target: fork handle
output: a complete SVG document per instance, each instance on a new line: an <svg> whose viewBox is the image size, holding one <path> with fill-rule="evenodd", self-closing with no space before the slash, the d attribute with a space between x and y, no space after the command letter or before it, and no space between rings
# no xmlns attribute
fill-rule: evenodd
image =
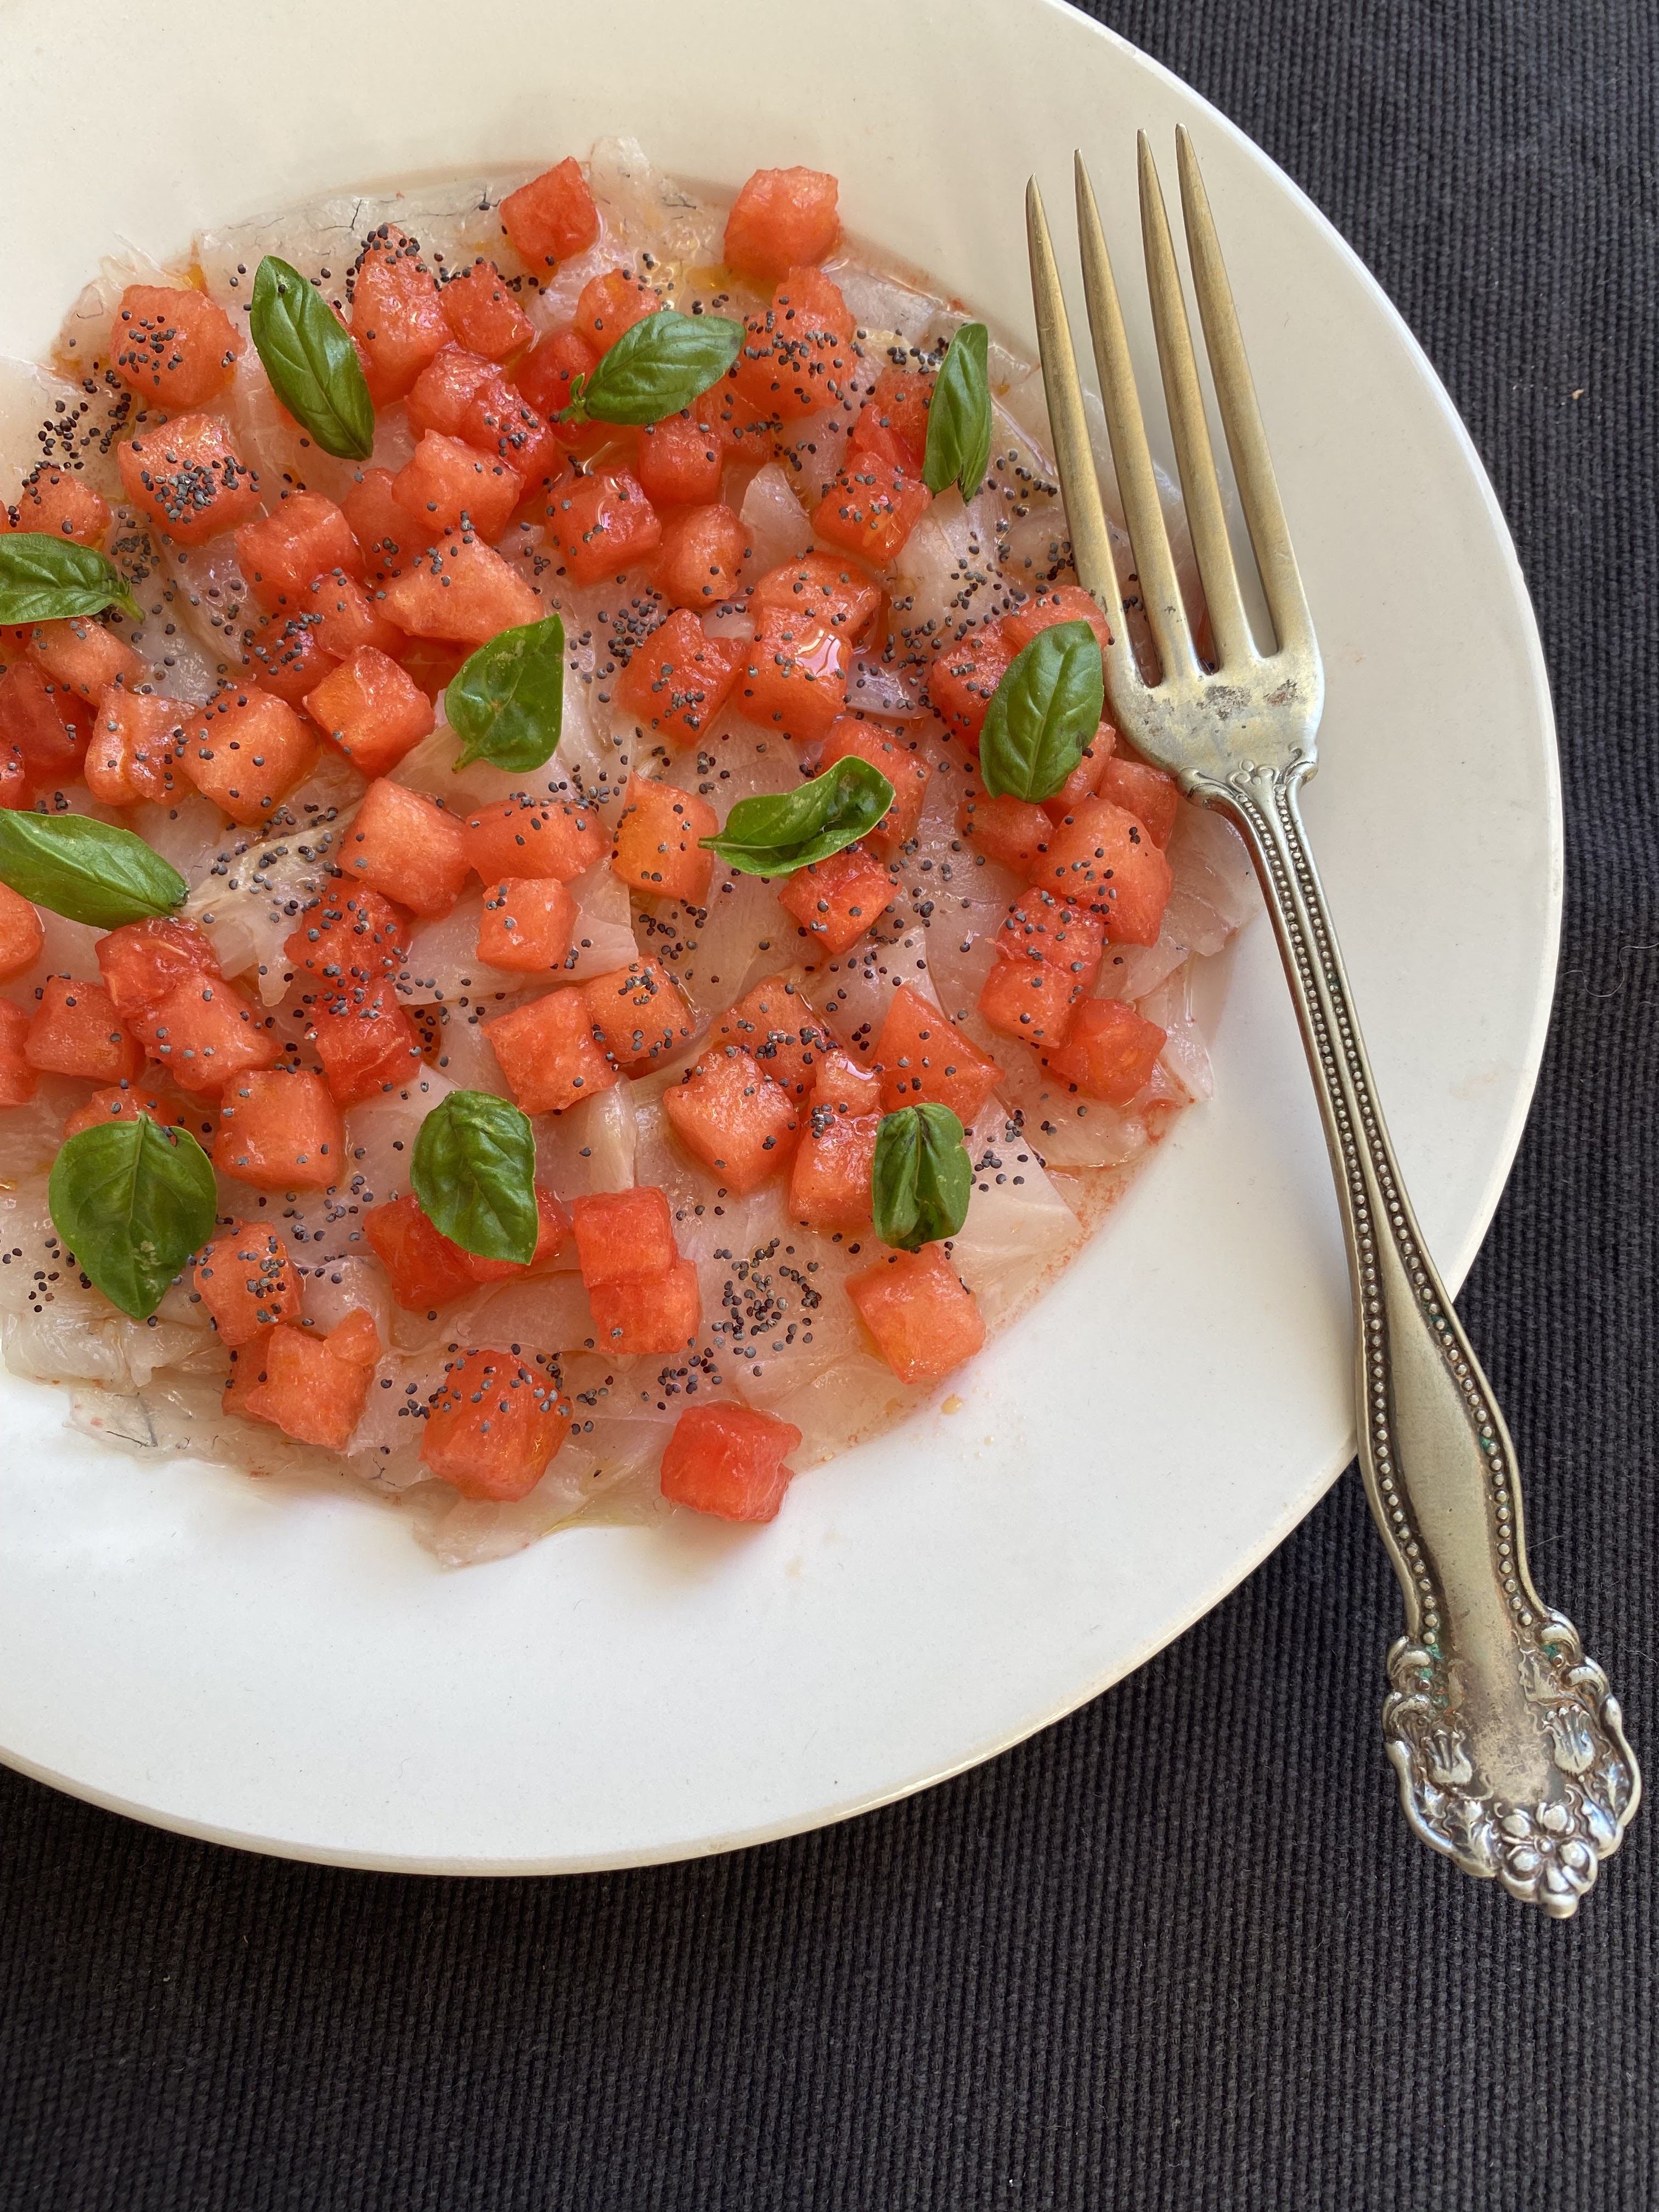
<svg viewBox="0 0 1659 2212"><path fill-rule="evenodd" d="M1370 1508L1405 1593L1406 1632L1390 1649L1382 1726L1409 1824L1429 1845L1555 1917L1571 1917L1638 1808L1641 1784L1616 1698L1569 1620L1539 1601L1525 1562L1519 1477L1504 1419L1419 1233L1382 1115L1327 906L1300 817L1297 793L1312 764L1304 758L1277 769L1247 765L1227 778L1188 775L1192 794L1230 816L1247 840L1273 924L1320 1104L1344 1229L1353 1299L1358 1455Z"/></svg>

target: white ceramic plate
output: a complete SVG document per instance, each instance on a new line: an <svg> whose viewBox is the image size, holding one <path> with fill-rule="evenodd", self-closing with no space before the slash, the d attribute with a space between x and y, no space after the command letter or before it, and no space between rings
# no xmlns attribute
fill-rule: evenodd
<svg viewBox="0 0 1659 2212"><path fill-rule="evenodd" d="M580 1530L484 1569L443 1573L390 1513L349 1494L301 1498L191 1462L147 1469L68 1434L51 1390L0 1376L0 1751L14 1765L103 1804L193 1832L313 1859L453 1872L565 1870L674 1858L811 1827L913 1790L1005 1747L1121 1678L1213 1604L1305 1514L1351 1453L1345 1277L1320 1130L1265 921L1242 943L1216 1047L1217 1098L1186 1117L1106 1231L1035 1311L993 1345L942 1408L798 1481L777 1524ZM1540 1052L1558 942L1561 829L1547 679L1521 576L1488 483L1445 393L1370 277L1285 176L1195 96L1132 50L1049 0L843 0L833 20L768 0L615 0L589 9L472 0L464 19L431 0L299 0L275 11L176 0L140 33L98 43L58 0L22 0L6 12L10 217L0 251L0 350L32 356L112 240L174 255L197 229L332 188L467 167L534 167L623 130L669 170L734 186L752 167L805 161L839 173L848 227L930 270L1030 346L1020 192L1035 166L1063 223L1072 145L1088 149L1122 276L1134 273L1133 129L1169 157L1178 119L1194 131L1222 233L1328 672L1322 772L1306 804L1402 1159L1442 1267L1460 1281L1488 1220L1516 1146ZM1144 380L1153 357L1138 282L1126 284ZM1378 1666L1395 1621L1353 1621Z"/></svg>

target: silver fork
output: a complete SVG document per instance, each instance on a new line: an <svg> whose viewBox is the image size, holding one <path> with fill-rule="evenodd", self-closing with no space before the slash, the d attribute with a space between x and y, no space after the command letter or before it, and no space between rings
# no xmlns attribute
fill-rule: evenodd
<svg viewBox="0 0 1659 2212"><path fill-rule="evenodd" d="M1042 362L1078 574L1109 617L1107 681L1116 722L1138 749L1243 834L1263 890L1304 1042L1332 1162L1352 1279L1359 1457L1371 1510L1405 1593L1406 1632L1390 1649L1382 1725L1409 1824L1429 1845L1554 1917L1569 1917L1619 1844L1639 1801L1640 1779L1615 1698L1568 1619L1541 1604L1526 1567L1518 1474L1504 1421L1420 1236L1385 1127L1325 900L1298 812L1297 788L1315 768L1323 672L1205 190L1188 133L1177 131L1178 171L1189 258L1219 411L1277 646L1263 654L1254 640L1232 556L1182 285L1158 173L1145 134L1139 137L1139 211L1158 358L1189 528L1212 627L1216 666L1199 656L1163 518L1113 275L1087 171L1076 157L1077 210L1086 297L1110 444L1160 680L1144 681L1131 643L1093 460L1059 274L1036 179L1027 188L1028 237Z"/></svg>

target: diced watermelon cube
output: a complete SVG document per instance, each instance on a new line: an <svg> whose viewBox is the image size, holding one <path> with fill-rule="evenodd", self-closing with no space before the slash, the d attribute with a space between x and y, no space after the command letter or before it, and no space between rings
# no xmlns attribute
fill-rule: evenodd
<svg viewBox="0 0 1659 2212"><path fill-rule="evenodd" d="M332 886L306 913L302 921L284 941L284 952L294 966L319 979L325 992L336 991L355 983L369 984L397 975L406 964L410 946L406 916L401 908L368 887L341 884Z"/></svg>
<svg viewBox="0 0 1659 2212"><path fill-rule="evenodd" d="M343 501L343 510L362 556L366 577L378 582L399 574L415 554L426 542L392 495L393 475L389 469L377 466L363 469Z"/></svg>
<svg viewBox="0 0 1659 2212"><path fill-rule="evenodd" d="M556 441L566 447L585 441L591 425L558 422L556 417L571 404L571 383L574 377L587 377L598 362L599 352L578 330L557 331L543 338L514 372L514 380L519 391L545 422Z"/></svg>
<svg viewBox="0 0 1659 2212"><path fill-rule="evenodd" d="M963 639L947 643L936 657L927 678L930 702L951 734L962 738L975 751L990 703L1015 654L998 623L971 629Z"/></svg>
<svg viewBox="0 0 1659 2212"><path fill-rule="evenodd" d="M94 1091L88 1101L68 1117L62 1130L64 1140L85 1129L119 1120L143 1118L162 1126L188 1128L205 1152L212 1152L216 1116L212 1109L158 1087L125 1080Z"/></svg>
<svg viewBox="0 0 1659 2212"><path fill-rule="evenodd" d="M489 386L500 374L496 364L486 356L452 343L440 351L422 370L406 400L410 426L418 434L435 431L453 438L461 438L471 401L481 388ZM429 539L440 534L434 531L427 533Z"/></svg>
<svg viewBox="0 0 1659 2212"><path fill-rule="evenodd" d="M1044 854L1055 827L1042 805L1003 793L991 798L976 786L969 786L957 808L957 823L960 830L986 857L1024 873L1036 867Z"/></svg>
<svg viewBox="0 0 1659 2212"><path fill-rule="evenodd" d="M85 779L92 796L102 805L116 806L163 800L174 788L177 754L184 738L179 702L161 696L136 692L119 685L111 687L99 701L84 765Z"/></svg>
<svg viewBox="0 0 1659 2212"><path fill-rule="evenodd" d="M1085 800L1051 830L1047 851L1030 870L1033 882L1102 913L1109 943L1155 944L1173 884L1169 861L1137 817L1108 799Z"/></svg>
<svg viewBox="0 0 1659 2212"><path fill-rule="evenodd" d="M1091 910L1036 887L1012 908L997 936L996 949L1000 961L1036 961L1052 966L1066 976L1075 996L1080 996L1092 986L1103 960L1105 934L1103 919Z"/></svg>
<svg viewBox="0 0 1659 2212"><path fill-rule="evenodd" d="M276 1191L323 1190L349 1179L344 1130L340 1110L322 1076L302 1069L252 1072L225 1085L222 1097L219 1138L215 1149L215 1162L228 1174L262 1189Z"/></svg>
<svg viewBox="0 0 1659 2212"><path fill-rule="evenodd" d="M879 1077L859 1066L845 1054L835 1051L821 1067L791 1171L789 1205L792 1218L827 1235L867 1227L872 1218L872 1177L875 1149L882 1118Z"/></svg>
<svg viewBox="0 0 1659 2212"><path fill-rule="evenodd" d="M636 648L617 686L622 703L678 750L689 747L708 726L732 690L748 656L745 643L732 637L706 637L695 615L683 608L674 612Z"/></svg>
<svg viewBox="0 0 1659 2212"><path fill-rule="evenodd" d="M438 916L448 912L459 896L469 871L466 844L460 822L428 798L382 778L370 784L339 850L340 866L348 878L362 882L421 916Z"/></svg>
<svg viewBox="0 0 1659 2212"><path fill-rule="evenodd" d="M726 221L724 250L726 264L737 273L773 283L793 269L822 261L836 246L840 234L837 180L833 175L802 167L754 172L741 188Z"/></svg>
<svg viewBox="0 0 1659 2212"><path fill-rule="evenodd" d="M254 1340L263 1329L301 1318L302 1285L283 1237L274 1231L244 1224L216 1236L201 1252L196 1264L192 1283L224 1343L234 1350Z"/></svg>
<svg viewBox="0 0 1659 2212"><path fill-rule="evenodd" d="M179 984L198 977L216 981L221 977L218 963L204 932L193 922L156 917L121 926L100 939L94 949L104 985L122 1018L143 1024Z"/></svg>
<svg viewBox="0 0 1659 2212"><path fill-rule="evenodd" d="M1076 994L1069 978L1060 969L1035 960L998 961L990 970L980 994L977 1008L987 1023L999 1033L1036 1047L1058 1047L1066 1038Z"/></svg>
<svg viewBox="0 0 1659 2212"><path fill-rule="evenodd" d="M204 414L179 415L159 429L143 428L118 449L117 459L127 497L176 543L196 545L246 520L258 512L259 501L258 472L243 460L232 442L228 425L219 417Z"/></svg>
<svg viewBox="0 0 1659 2212"><path fill-rule="evenodd" d="M477 390L467 410L461 435L476 450L510 468L523 481L525 499L533 498L539 489L551 489L566 470L566 450L554 430L514 386L498 374Z"/></svg>
<svg viewBox="0 0 1659 2212"><path fill-rule="evenodd" d="M26 1047L30 1028L30 1018L21 1007L0 999L0 1105L24 1104L34 1097L39 1075L27 1059Z"/></svg>
<svg viewBox="0 0 1659 2212"><path fill-rule="evenodd" d="M1094 738L1084 750L1078 764L1055 796L1042 802L1044 811L1054 823L1060 821L1083 800L1098 795L1112 758L1117 734L1110 722L1103 721L1098 726Z"/></svg>
<svg viewBox="0 0 1659 2212"><path fill-rule="evenodd" d="M1087 1096L1115 1106L1127 1106L1149 1081L1167 1038L1162 1028L1141 1017L1132 1006L1113 1000L1095 998L1085 1000L1076 1007L1064 1047L1044 1053L1045 1064Z"/></svg>
<svg viewBox="0 0 1659 2212"><path fill-rule="evenodd" d="M520 575L494 549L471 538L464 537L418 550L386 588L381 604L385 615L400 629L417 636L442 639L476 647L505 629L538 620L545 611L541 600Z"/></svg>
<svg viewBox="0 0 1659 2212"><path fill-rule="evenodd" d="M436 283L420 258L416 245L395 225L383 224L371 235L356 267L352 285L351 332L357 343L372 399L378 407L404 397L428 362L451 340Z"/></svg>
<svg viewBox="0 0 1659 2212"><path fill-rule="evenodd" d="M385 775L436 726L433 703L395 660L373 646L363 646L306 696L306 709L359 769L370 779Z"/></svg>
<svg viewBox="0 0 1659 2212"><path fill-rule="evenodd" d="M818 764L821 773L844 757L855 757L866 760L886 777L896 793L893 805L875 829L866 834L869 842L890 854L898 851L915 836L932 775L932 767L923 754L869 722L850 715L840 717L830 727Z"/></svg>
<svg viewBox="0 0 1659 2212"><path fill-rule="evenodd" d="M362 1415L380 1350L371 1316L360 1310L349 1316L327 1336L284 1322L260 1338L259 1351L265 1377L248 1389L243 1401L246 1411L277 1426L295 1440L338 1451L343 1450Z"/></svg>
<svg viewBox="0 0 1659 2212"><path fill-rule="evenodd" d="M22 756L15 745L0 738L0 808L13 810L26 808L29 804L30 781Z"/></svg>
<svg viewBox="0 0 1659 2212"><path fill-rule="evenodd" d="M192 1094L216 1092L243 1073L275 1066L283 1055L270 1020L232 985L196 975L181 979L144 1019L146 1039L152 1056L167 1069L174 1084Z"/></svg>
<svg viewBox="0 0 1659 2212"><path fill-rule="evenodd" d="M503 225L516 251L532 268L575 255L596 243L599 234L599 214L580 167L574 157L568 157L505 198L499 208Z"/></svg>
<svg viewBox="0 0 1659 2212"><path fill-rule="evenodd" d="M325 648L320 635L320 619L315 613L295 614L280 611L267 617L252 634L243 665L249 680L295 708L302 707L307 697L338 668L340 657Z"/></svg>
<svg viewBox="0 0 1659 2212"><path fill-rule="evenodd" d="M884 458L865 449L851 456L814 510L811 523L817 537L882 567L895 560L933 497L924 483Z"/></svg>
<svg viewBox="0 0 1659 2212"><path fill-rule="evenodd" d="M244 344L228 316L203 292L193 289L133 285L124 289L110 331L109 361L116 374L146 403L173 411L198 407L228 385Z"/></svg>
<svg viewBox="0 0 1659 2212"><path fill-rule="evenodd" d="M318 576L337 570L357 579L363 574L363 557L344 510L323 495L307 491L289 491L269 515L241 526L234 533L237 554L243 577L259 605L268 612L299 605L307 586Z"/></svg>
<svg viewBox="0 0 1659 2212"><path fill-rule="evenodd" d="M840 403L846 382L857 368L857 356L852 344L854 321L838 288L816 268L795 267L783 276L764 314L748 320L746 337L732 374L740 393L760 414L788 422Z"/></svg>
<svg viewBox="0 0 1659 2212"><path fill-rule="evenodd" d="M660 1473L661 1494L673 1503L734 1522L757 1523L775 1519L793 1472L782 1462L802 1443L802 1433L794 1425L726 1400L687 1409L680 1417L664 1452Z"/></svg>
<svg viewBox="0 0 1659 2212"><path fill-rule="evenodd" d="M698 505L718 500L728 447L718 426L689 409L642 429L640 441L636 473L642 488L655 506Z"/></svg>
<svg viewBox="0 0 1659 2212"><path fill-rule="evenodd" d="M391 1278L394 1300L407 1311L428 1314L477 1285L466 1254L435 1228L410 1193L372 1208L363 1216L363 1231L370 1246Z"/></svg>
<svg viewBox="0 0 1659 2212"><path fill-rule="evenodd" d="M586 998L579 986L553 991L486 1024L486 1035L498 1059L515 1103L527 1115L562 1111L605 1090L619 1079L618 1072L593 1036Z"/></svg>
<svg viewBox="0 0 1659 2212"><path fill-rule="evenodd" d="M799 869L776 891L779 902L796 920L809 939L815 957L817 951L838 955L863 936L891 903L896 889L885 865L855 843L820 861Z"/></svg>
<svg viewBox="0 0 1659 2212"><path fill-rule="evenodd" d="M383 612L378 593L373 597L357 580L337 570L313 579L300 596L301 612L315 621L319 641L325 652L343 661L366 644L392 655L400 651L405 641L401 633Z"/></svg>
<svg viewBox="0 0 1659 2212"><path fill-rule="evenodd" d="M746 1050L724 1044L703 1054L691 1072L663 1095L663 1110L684 1148L714 1174L725 1189L738 1196L745 1195L788 1164L800 1121L790 1094L767 1075Z"/></svg>
<svg viewBox="0 0 1659 2212"><path fill-rule="evenodd" d="M52 975L40 987L39 1007L29 1025L24 1053L30 1066L38 1071L82 1077L103 1085L137 1077L145 1062L143 1042L124 1024L107 990L97 983Z"/></svg>
<svg viewBox="0 0 1659 2212"><path fill-rule="evenodd" d="M15 506L0 508L0 532L21 532L63 537L94 548L100 547L110 526L111 513L106 501L82 477L50 464L41 463L24 479Z"/></svg>
<svg viewBox="0 0 1659 2212"><path fill-rule="evenodd" d="M579 1196L571 1201L571 1218L584 1284L587 1288L659 1278L673 1267L679 1256L666 1193L656 1187L637 1186L623 1191Z"/></svg>
<svg viewBox="0 0 1659 2212"><path fill-rule="evenodd" d="M661 524L661 542L651 568L652 580L673 607L701 611L736 598L743 592L750 551L748 534L732 509L717 502L678 510Z"/></svg>
<svg viewBox="0 0 1659 2212"><path fill-rule="evenodd" d="M810 1005L799 983L787 974L764 978L715 1023L712 1036L716 1042L735 1044L753 1057L763 1071L793 1097L802 1100L814 1089L823 1059L835 1045L831 1031Z"/></svg>
<svg viewBox="0 0 1659 2212"><path fill-rule="evenodd" d="M510 286L493 262L479 256L469 269L452 276L441 289L440 302L454 338L460 346L497 362L504 362L525 349L533 341L534 327L520 307Z"/></svg>
<svg viewBox="0 0 1659 2212"><path fill-rule="evenodd" d="M572 1412L554 1374L507 1351L486 1349L470 1352L450 1364L428 1413L421 1457L434 1473L464 1496L483 1501L511 1504L532 1491L568 1433Z"/></svg>
<svg viewBox="0 0 1659 2212"><path fill-rule="evenodd" d="M312 1035L331 1096L343 1108L397 1089L410 1081L422 1061L420 1038L409 1016L388 992L375 992L360 985L311 1011Z"/></svg>
<svg viewBox="0 0 1659 2212"><path fill-rule="evenodd" d="M538 1220L538 1241L531 1260L524 1262L488 1258L471 1252L464 1252L465 1264L475 1282L488 1283L529 1278L547 1272L563 1249L570 1233L570 1220L558 1198L549 1189L538 1185L535 1193Z"/></svg>
<svg viewBox="0 0 1659 2212"><path fill-rule="evenodd" d="M574 330L601 356L609 350L626 331L662 306L659 295L631 271L618 267L594 276L584 286L577 300L574 319Z"/></svg>
<svg viewBox="0 0 1659 2212"><path fill-rule="evenodd" d="M536 800L522 795L501 801L467 817L464 828L469 865L486 884L507 878L550 877L568 883L610 858L611 841L600 816L590 806L568 802Z"/></svg>
<svg viewBox="0 0 1659 2212"><path fill-rule="evenodd" d="M882 1074L884 1103L888 1110L924 1102L939 1103L952 1110L966 1127L974 1122L1000 1078L996 1063L986 1055L939 1010L908 985L900 985L895 991L877 1043L875 1061Z"/></svg>
<svg viewBox="0 0 1659 2212"><path fill-rule="evenodd" d="M925 460L929 413L936 380L933 374L901 368L889 362L881 371L854 425L849 441L854 452L872 452L914 478L921 478Z"/></svg>
<svg viewBox="0 0 1659 2212"><path fill-rule="evenodd" d="M94 617L73 617L29 625L27 633L27 654L57 687L94 706L107 688L119 684L133 689L149 678L149 666L139 654Z"/></svg>
<svg viewBox="0 0 1659 2212"><path fill-rule="evenodd" d="M695 1339L701 1317L701 1297L696 1268L690 1260L680 1259L659 1276L590 1287L588 1296L594 1324L596 1349L602 1353L668 1355L678 1352Z"/></svg>
<svg viewBox="0 0 1659 2212"><path fill-rule="evenodd" d="M1099 795L1128 811L1141 822L1159 849L1167 848L1177 818L1181 799L1180 788L1174 777L1148 763L1115 756L1106 763L1098 787Z"/></svg>
<svg viewBox="0 0 1659 2212"><path fill-rule="evenodd" d="M22 763L22 784L29 791L48 791L67 786L78 779L88 742L70 720L77 702L60 686L52 684L32 661L22 660L0 672L0 743L15 747ZM13 806L24 803L21 793L9 800Z"/></svg>
<svg viewBox="0 0 1659 2212"><path fill-rule="evenodd" d="M901 1381L909 1383L935 1381L954 1371L982 1346L987 1331L975 1302L937 1244L915 1252L895 1254L848 1283L848 1292L880 1354Z"/></svg>
<svg viewBox="0 0 1659 2212"><path fill-rule="evenodd" d="M587 586L616 576L656 550L663 537L661 522L635 478L626 468L615 468L577 478L556 491L546 509L550 538L562 554L565 566L574 582Z"/></svg>
<svg viewBox="0 0 1659 2212"><path fill-rule="evenodd" d="M509 971L532 973L561 970L567 963L578 909L566 885L556 877L504 878L487 889L476 945L479 961Z"/></svg>
<svg viewBox="0 0 1659 2212"><path fill-rule="evenodd" d="M9 885L0 884L0 981L9 980L33 966L40 956L45 941L44 925L39 909Z"/></svg>
<svg viewBox="0 0 1659 2212"><path fill-rule="evenodd" d="M623 1071L634 1073L671 1060L684 1048L696 1031L697 1024L673 975L647 957L583 983L595 1040Z"/></svg>
<svg viewBox="0 0 1659 2212"><path fill-rule="evenodd" d="M488 457L459 441L434 430L422 434L411 459L393 479L393 496L428 538L469 528L488 541L501 535L524 491L524 479L503 460Z"/></svg>
<svg viewBox="0 0 1659 2212"><path fill-rule="evenodd" d="M845 708L849 641L819 620L769 608L760 611L747 665L735 696L739 710L751 720L779 726L793 738L807 738L823 736Z"/></svg>
<svg viewBox="0 0 1659 2212"><path fill-rule="evenodd" d="M256 684L228 685L195 714L179 757L181 769L192 783L240 825L253 826L263 821L313 765L318 750L313 730L292 706Z"/></svg>
<svg viewBox="0 0 1659 2212"><path fill-rule="evenodd" d="M1103 653L1109 646L1111 633L1104 614L1091 595L1079 585L1063 583L1047 592L1036 593L1002 621L1002 635L1015 654L1045 629L1064 623L1085 622L1092 629Z"/></svg>
<svg viewBox="0 0 1659 2212"><path fill-rule="evenodd" d="M719 825L714 810L701 797L635 774L630 775L611 866L620 879L641 893L696 905L707 896L713 870L713 854L700 848L699 840L716 834Z"/></svg>

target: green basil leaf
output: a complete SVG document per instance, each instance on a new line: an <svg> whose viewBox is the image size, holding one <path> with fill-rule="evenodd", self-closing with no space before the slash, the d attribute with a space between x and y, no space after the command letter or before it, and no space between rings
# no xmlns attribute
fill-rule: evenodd
<svg viewBox="0 0 1659 2212"><path fill-rule="evenodd" d="M556 750L562 732L565 640L562 619L556 612L537 622L504 630L471 655L445 688L445 712L450 726L463 740L463 750L453 766L456 772L479 757L506 771L524 772L543 766Z"/></svg>
<svg viewBox="0 0 1659 2212"><path fill-rule="evenodd" d="M850 754L793 791L781 795L757 795L735 803L721 832L699 841L732 871L767 878L787 875L838 852L875 829L893 804L895 794L890 782L870 763Z"/></svg>
<svg viewBox="0 0 1659 2212"><path fill-rule="evenodd" d="M266 255L256 272L250 315L250 331L256 349L278 398L324 452L340 458L367 459L372 452L375 428L374 411L356 347L321 295L296 269L276 256Z"/></svg>
<svg viewBox="0 0 1659 2212"><path fill-rule="evenodd" d="M872 1173L872 1213L876 1232L882 1242L896 1249L915 1251L926 1243L953 1237L961 1231L967 1214L973 1182L972 1165L960 1119L947 1107L930 1103L906 1107L884 1115L878 1130Z"/></svg>
<svg viewBox="0 0 1659 2212"><path fill-rule="evenodd" d="M189 1133L137 1115L96 1124L68 1139L60 1148L48 1178L48 1206L58 1235L76 1264L112 1303L135 1319L148 1319L191 1255L210 1240L215 1227L216 1197L213 1168L198 1143Z"/></svg>
<svg viewBox="0 0 1659 2212"><path fill-rule="evenodd" d="M1001 678L988 711L979 742L981 770L987 793L1040 803L1058 793L1098 727L1104 707L1103 667L1099 642L1087 622L1059 623L1038 634L1016 657Z"/></svg>
<svg viewBox="0 0 1659 2212"><path fill-rule="evenodd" d="M411 1183L420 1206L436 1228L465 1250L491 1259L526 1263L534 1255L540 1229L534 1183L535 1144L529 1121L518 1109L493 1094L461 1091L448 1093L421 1123L411 1162Z"/></svg>
<svg viewBox="0 0 1659 2212"><path fill-rule="evenodd" d="M965 500L971 500L979 489L988 465L993 433L993 416L988 380L987 325L974 321L961 325L952 337L936 380L930 405L922 482L936 494L955 481Z"/></svg>
<svg viewBox="0 0 1659 2212"><path fill-rule="evenodd" d="M572 384L572 403L556 416L557 421L598 420L623 425L645 425L680 411L717 382L730 368L743 342L744 325L728 318L706 314L692 316L665 309L649 313L622 334L587 378Z"/></svg>
<svg viewBox="0 0 1659 2212"><path fill-rule="evenodd" d="M171 913L185 897L188 887L184 878L140 836L129 830L77 814L47 815L0 809L0 880L30 901L73 921L103 929Z"/></svg>
<svg viewBox="0 0 1659 2212"><path fill-rule="evenodd" d="M93 616L114 605L135 622L143 617L126 579L102 553L61 536L46 532L20 532L0 537L0 625L15 625Z"/></svg>

